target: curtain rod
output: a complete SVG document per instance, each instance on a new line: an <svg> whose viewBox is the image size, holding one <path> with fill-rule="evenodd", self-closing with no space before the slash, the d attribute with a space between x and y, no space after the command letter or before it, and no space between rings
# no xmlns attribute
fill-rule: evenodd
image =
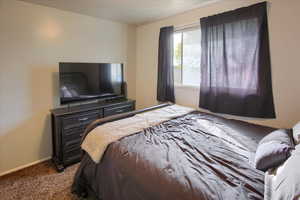
<svg viewBox="0 0 300 200"><path fill-rule="evenodd" d="M200 22L193 22L193 23L177 26L174 27L175 31L178 31L187 29L196 28L200 26Z"/></svg>

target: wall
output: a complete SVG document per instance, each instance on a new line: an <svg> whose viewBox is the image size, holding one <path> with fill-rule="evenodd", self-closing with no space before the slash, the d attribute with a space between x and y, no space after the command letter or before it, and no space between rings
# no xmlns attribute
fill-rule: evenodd
<svg viewBox="0 0 300 200"><path fill-rule="evenodd" d="M294 0L284 1L280 0L269 0L269 19L272 71L274 99L277 115L277 119L271 120L264 120L239 118L245 120L249 120L255 123L263 124L278 127L292 127L296 122L300 120L300 96L299 77L300 71L299 56L300 38L299 40L300 30L298 23L300 16L300 0ZM204 17L219 13L260 2L259 0L225 0L212 4L175 16L168 18L149 24L142 25L137 28L137 64L136 95L138 108L150 106L156 104L157 68L158 40L160 27L171 25L179 26L196 22L202 17ZM176 87L175 92L177 103L194 107L196 108L198 104L199 92L199 88L183 87Z"/></svg>
<svg viewBox="0 0 300 200"><path fill-rule="evenodd" d="M90 17L82 15L14 0L0 0L0 100L0 175L7 171L43 159L48 158L52 155L49 109L58 106L58 62L124 62L129 91L129 97L135 98L135 28L124 24Z"/></svg>

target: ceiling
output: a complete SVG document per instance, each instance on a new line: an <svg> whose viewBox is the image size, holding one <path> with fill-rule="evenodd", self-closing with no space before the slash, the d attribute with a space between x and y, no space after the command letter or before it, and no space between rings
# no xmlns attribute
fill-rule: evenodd
<svg viewBox="0 0 300 200"><path fill-rule="evenodd" d="M192 9L200 7L209 3L217 1L215 0L21 0L23 1L51 7L59 9L78 13L91 16L96 17L113 20L130 24L141 24L154 21L160 19L170 16L178 14Z"/></svg>

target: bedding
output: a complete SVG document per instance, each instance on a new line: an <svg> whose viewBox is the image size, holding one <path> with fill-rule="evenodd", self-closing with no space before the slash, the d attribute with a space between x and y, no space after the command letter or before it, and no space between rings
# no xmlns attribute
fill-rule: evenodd
<svg viewBox="0 0 300 200"><path fill-rule="evenodd" d="M295 144L300 144L300 122L298 122L293 128L293 137Z"/></svg>
<svg viewBox="0 0 300 200"><path fill-rule="evenodd" d="M249 164L250 155L255 153L258 142L266 135L275 129L223 118L197 111L194 111L162 122L146 128L138 132L126 136L109 144L99 163L94 162L87 152L85 153L75 177L72 190L79 195L88 192L103 200L164 200L169 199L192 200L215 200L228 199L232 200L251 199L263 199L264 191L264 173L256 169Z"/></svg>
<svg viewBox="0 0 300 200"><path fill-rule="evenodd" d="M296 149L292 152L290 157L280 166L276 168L270 169L266 172L265 177L265 200L300 200L300 170L299 172L300 164L300 145L296 145Z"/></svg>
<svg viewBox="0 0 300 200"><path fill-rule="evenodd" d="M90 132L86 137L81 146L90 156L94 162L98 163L101 159L104 152L109 144L131 134L139 132L146 128L156 125L162 122L170 119L176 117L186 114L194 110L194 109L177 105L172 105L167 107L152 111L135 115L135 116L120 120L111 122L97 127Z"/></svg>
<svg viewBox="0 0 300 200"><path fill-rule="evenodd" d="M284 129L280 129L275 131L274 131L268 135L263 138L259 143L259 145L256 152L255 159L255 167L260 170L265 171L269 170L268 169L277 167L288 159L292 150L294 149L294 145L292 137L290 130Z"/></svg>

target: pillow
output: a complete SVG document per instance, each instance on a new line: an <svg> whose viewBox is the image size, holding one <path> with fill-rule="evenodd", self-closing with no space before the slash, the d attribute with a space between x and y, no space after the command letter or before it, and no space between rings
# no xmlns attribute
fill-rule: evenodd
<svg viewBox="0 0 300 200"><path fill-rule="evenodd" d="M295 144L300 144L300 122L298 122L293 128L293 137Z"/></svg>
<svg viewBox="0 0 300 200"><path fill-rule="evenodd" d="M265 182L265 198L263 199L270 200L283 200L281 199L288 200L286 199L293 200L300 200L300 169L299 171L300 165L300 145L296 145L295 150L292 152L290 157L279 167L273 170L268 170L265 177L266 181Z"/></svg>
<svg viewBox="0 0 300 200"><path fill-rule="evenodd" d="M255 155L255 159L254 164L255 164L255 168L263 171L267 171L268 169L276 167L283 163L290 156L290 152L294 149L294 144L292 140L292 136L291 131L283 129L279 129L272 132L266 136L260 141Z"/></svg>

